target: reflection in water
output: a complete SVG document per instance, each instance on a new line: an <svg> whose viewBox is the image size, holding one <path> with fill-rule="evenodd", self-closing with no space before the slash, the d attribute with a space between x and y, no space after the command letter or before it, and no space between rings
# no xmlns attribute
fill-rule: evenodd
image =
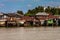
<svg viewBox="0 0 60 40"><path fill-rule="evenodd" d="M60 27L54 28L50 27L44 28L45 27L41 27L35 28L37 27L31 28L27 28L22 27L18 28L0 28L0 40L60 40Z"/></svg>

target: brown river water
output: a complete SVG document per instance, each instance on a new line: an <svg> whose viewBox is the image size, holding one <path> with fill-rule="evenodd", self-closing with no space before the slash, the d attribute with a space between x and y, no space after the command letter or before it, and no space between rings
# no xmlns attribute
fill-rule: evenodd
<svg viewBox="0 0 60 40"><path fill-rule="evenodd" d="M56 28L50 27L45 27L47 28L42 27L38 27L28 28L20 27L18 28L0 28L0 40L60 40L60 27L54 27Z"/></svg>

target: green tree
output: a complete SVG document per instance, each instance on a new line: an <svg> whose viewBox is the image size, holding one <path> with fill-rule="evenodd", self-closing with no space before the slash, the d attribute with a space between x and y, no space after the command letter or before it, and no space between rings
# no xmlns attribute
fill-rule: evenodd
<svg viewBox="0 0 60 40"><path fill-rule="evenodd" d="M55 16L56 15L60 15L60 9L58 8L56 8Z"/></svg>
<svg viewBox="0 0 60 40"><path fill-rule="evenodd" d="M24 14L23 11L19 11L18 9L17 13L23 15Z"/></svg>
<svg viewBox="0 0 60 40"><path fill-rule="evenodd" d="M49 5L45 10L45 12L50 13L51 13L51 7Z"/></svg>
<svg viewBox="0 0 60 40"><path fill-rule="evenodd" d="M44 12L44 7L40 6L38 6L38 10L37 8L38 12Z"/></svg>
<svg viewBox="0 0 60 40"><path fill-rule="evenodd" d="M29 12L25 13L25 16L30 16L32 12L33 11L29 10L27 11Z"/></svg>
<svg viewBox="0 0 60 40"><path fill-rule="evenodd" d="M32 16L39 12L43 12L44 11L44 7L40 6L36 7L34 9L30 10L28 10L28 12L24 15Z"/></svg>
<svg viewBox="0 0 60 40"><path fill-rule="evenodd" d="M56 8L51 8L51 10L50 10L53 16L56 12Z"/></svg>

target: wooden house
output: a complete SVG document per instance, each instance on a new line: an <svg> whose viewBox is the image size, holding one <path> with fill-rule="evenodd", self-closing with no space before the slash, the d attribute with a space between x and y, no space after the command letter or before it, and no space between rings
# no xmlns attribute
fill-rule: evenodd
<svg viewBox="0 0 60 40"><path fill-rule="evenodd" d="M0 13L0 26L6 26L6 22L8 17L7 16L6 14L2 13Z"/></svg>
<svg viewBox="0 0 60 40"><path fill-rule="evenodd" d="M7 16L8 16L7 21L7 25L10 26L16 26L17 24L17 23L22 16L17 14L18 13L8 13Z"/></svg>

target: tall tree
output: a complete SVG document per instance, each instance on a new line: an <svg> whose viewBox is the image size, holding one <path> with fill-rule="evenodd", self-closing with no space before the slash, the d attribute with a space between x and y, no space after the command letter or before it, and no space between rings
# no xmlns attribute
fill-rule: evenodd
<svg viewBox="0 0 60 40"><path fill-rule="evenodd" d="M45 10L45 12L50 13L51 11L51 7L49 5Z"/></svg>
<svg viewBox="0 0 60 40"><path fill-rule="evenodd" d="M19 11L18 9L17 13L23 15L24 14L23 11Z"/></svg>
<svg viewBox="0 0 60 40"><path fill-rule="evenodd" d="M25 16L27 16L31 15L32 11L30 10L29 9L27 13L25 13Z"/></svg>
<svg viewBox="0 0 60 40"><path fill-rule="evenodd" d="M43 12L44 11L44 7L40 6L36 7L34 9L30 10L28 10L28 12L24 15L34 15L39 12Z"/></svg>
<svg viewBox="0 0 60 40"><path fill-rule="evenodd" d="M44 12L44 7L40 6L38 6L38 12Z"/></svg>
<svg viewBox="0 0 60 40"><path fill-rule="evenodd" d="M52 14L52 15L56 14L56 8L51 8L51 10L50 10Z"/></svg>

